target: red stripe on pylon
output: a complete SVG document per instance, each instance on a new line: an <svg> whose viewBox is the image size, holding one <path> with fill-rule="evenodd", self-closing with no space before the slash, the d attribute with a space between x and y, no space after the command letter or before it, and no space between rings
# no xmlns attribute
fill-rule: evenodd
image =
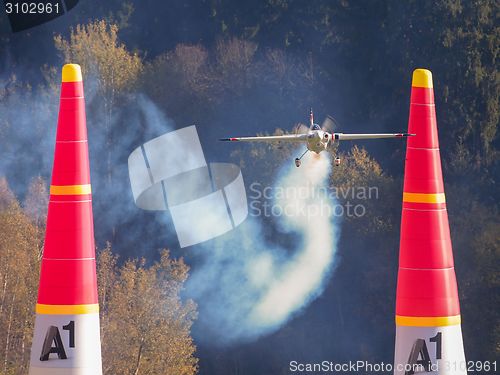
<svg viewBox="0 0 500 375"><path fill-rule="evenodd" d="M398 276L396 307L396 315L405 316L430 317L439 316L452 316L459 315L460 313L455 272L453 268L441 269L412 269L400 268Z"/></svg>
<svg viewBox="0 0 500 375"><path fill-rule="evenodd" d="M84 201L69 203L65 202L57 203L53 203L49 205L49 210L44 248L44 258L70 259L89 258L94 258L95 254L92 206L91 201Z"/></svg>
<svg viewBox="0 0 500 375"><path fill-rule="evenodd" d="M62 82L61 87L60 110L59 109L58 125L56 141L78 141L87 140L87 134L85 112L85 102L83 92L83 81L77 82Z"/></svg>
<svg viewBox="0 0 500 375"><path fill-rule="evenodd" d="M428 210L404 209L401 224L400 252L399 265L404 268L429 269L449 268L454 266L448 219L446 210Z"/></svg>
<svg viewBox="0 0 500 375"><path fill-rule="evenodd" d="M423 87L418 87L412 86L411 94L411 98L410 100L411 104L433 104L435 103L434 99L434 95L433 88Z"/></svg>
<svg viewBox="0 0 500 375"><path fill-rule="evenodd" d="M88 155L88 146L86 142L75 142L59 143L59 141L56 145L53 168L52 181L51 185L79 185L90 184L89 160Z"/></svg>
<svg viewBox="0 0 500 375"><path fill-rule="evenodd" d="M40 282L38 300L38 304L57 305L67 305L98 304L97 292L96 271L95 259L82 259L78 260L72 259L44 259L42 263L41 272L42 276Z"/></svg>
<svg viewBox="0 0 500 375"><path fill-rule="evenodd" d="M83 100L84 94L83 81L76 81L72 82L62 82L61 89L61 98L82 98Z"/></svg>
<svg viewBox="0 0 500 375"><path fill-rule="evenodd" d="M408 128L408 133L416 134L416 136L408 138L407 147L422 148L439 148L434 99L433 88L412 87L409 119ZM424 128L422 124L428 124Z"/></svg>
<svg viewBox="0 0 500 375"><path fill-rule="evenodd" d="M417 149L413 148L408 145L406 153L404 188L404 192L421 193L440 193L444 192L443 182L442 178L441 161L438 149Z"/></svg>

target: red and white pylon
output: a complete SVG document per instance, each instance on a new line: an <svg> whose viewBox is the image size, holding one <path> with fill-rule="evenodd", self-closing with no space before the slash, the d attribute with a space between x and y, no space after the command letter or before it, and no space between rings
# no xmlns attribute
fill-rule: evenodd
<svg viewBox="0 0 500 375"><path fill-rule="evenodd" d="M102 375L99 323L99 309L97 291L93 219L84 96L80 65L68 64L63 67L59 115L44 248L41 269L36 317L29 372L30 375Z"/></svg>
<svg viewBox="0 0 500 375"><path fill-rule="evenodd" d="M408 132L417 135L408 139L405 167L398 278L396 301L396 334L394 374L401 375L424 374L467 374L462 338L460 310L442 174L435 108L432 76L430 71L423 69L416 69L413 74Z"/></svg>

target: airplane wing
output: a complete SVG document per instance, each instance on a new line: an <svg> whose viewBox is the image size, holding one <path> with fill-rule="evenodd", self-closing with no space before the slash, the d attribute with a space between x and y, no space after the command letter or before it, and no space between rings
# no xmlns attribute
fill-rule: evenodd
<svg viewBox="0 0 500 375"><path fill-rule="evenodd" d="M371 139L394 138L399 138L413 136L416 134L404 133L390 133L368 134L351 134L339 133L335 133L333 137L337 140L356 140Z"/></svg>
<svg viewBox="0 0 500 375"><path fill-rule="evenodd" d="M266 136L244 137L238 137L226 138L218 139L221 141L237 141L260 142L275 142L279 141L290 142L303 142L307 140L307 134L288 134L290 135L270 136Z"/></svg>

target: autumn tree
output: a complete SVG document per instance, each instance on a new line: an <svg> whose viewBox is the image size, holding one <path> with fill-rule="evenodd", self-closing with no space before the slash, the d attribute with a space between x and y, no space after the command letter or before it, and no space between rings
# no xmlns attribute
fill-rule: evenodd
<svg viewBox="0 0 500 375"><path fill-rule="evenodd" d="M498 146L498 128L500 117L500 85L498 65L498 47L500 43L500 29L498 25L498 4L490 1L464 2L447 0L441 2L439 10L445 14L448 19L447 23L442 25L442 29L440 37L443 47L447 52L446 56L453 56L453 61L446 61L453 68L446 72L445 81L446 85L443 90L444 98L452 109L447 112L450 117L449 122L453 124L461 124L450 132L456 140L456 147L452 158L452 166L463 167L463 165L453 165L463 152L468 154L468 164L476 168L482 164L487 166L499 161Z"/></svg>
<svg viewBox="0 0 500 375"><path fill-rule="evenodd" d="M7 181L5 177L0 177L0 210L3 210L7 208L16 203L16 199L14 194L10 189Z"/></svg>
<svg viewBox="0 0 500 375"><path fill-rule="evenodd" d="M222 39L218 41L216 45L215 56L217 63L216 67L221 80L221 86L227 90L231 90L232 94L241 94L251 83L251 77L254 59L258 46L256 43L246 40L233 37L229 39Z"/></svg>
<svg viewBox="0 0 500 375"><path fill-rule="evenodd" d="M97 89L101 100L103 100L108 114L113 111L118 94L132 90L136 80L143 67L142 60L137 53L132 53L127 50L125 45L118 40L118 25L110 24L104 20L100 20L84 25L77 25L71 32L68 40L58 34L54 39L56 47L62 54L66 63L78 63L82 68L83 75L97 81Z"/></svg>
<svg viewBox="0 0 500 375"><path fill-rule="evenodd" d="M168 251L162 251L160 260L147 267L145 259L128 260L121 266L117 267L117 257L112 254L110 245L99 254L98 265L98 277L102 322L103 374L127 374L134 375L145 374L158 375L162 374L191 375L197 373L197 360L194 356L195 348L190 333L192 323L196 316L196 309L193 301L182 301L179 294L188 275L188 267L183 261L170 258Z"/></svg>
<svg viewBox="0 0 500 375"><path fill-rule="evenodd" d="M331 180L331 187L336 193L337 199L344 205L348 202L353 205L362 205L364 214L344 217L346 221L350 223L354 221L357 229L363 233L383 233L394 229L394 225L398 225L394 213L398 211L400 204L400 184L391 176L384 172L380 164L363 148L354 145L348 152L341 152L337 154L341 159L341 164L334 167Z"/></svg>
<svg viewBox="0 0 500 375"><path fill-rule="evenodd" d="M146 93L171 116L189 121L201 117L200 113L206 113L207 107L218 99L212 95L213 78L210 69L208 49L200 45L178 44L173 50L165 52L146 65L144 72L142 86Z"/></svg>
<svg viewBox="0 0 500 375"><path fill-rule="evenodd" d="M44 227L46 222L48 205L49 197L46 181L40 176L32 178L32 179L28 189L28 192L25 198L23 206L25 212L27 216L33 220L34 224L38 227Z"/></svg>
<svg viewBox="0 0 500 375"><path fill-rule="evenodd" d="M23 212L18 202L6 186L5 181L0 179L0 242L0 293L0 374L26 374L28 366L34 319L34 308L36 303L40 262L39 254L40 244L36 226Z"/></svg>

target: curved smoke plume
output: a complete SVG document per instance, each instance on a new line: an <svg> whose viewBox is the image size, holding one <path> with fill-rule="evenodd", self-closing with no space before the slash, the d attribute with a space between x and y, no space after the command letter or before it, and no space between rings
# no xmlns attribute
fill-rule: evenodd
<svg viewBox="0 0 500 375"><path fill-rule="evenodd" d="M298 169L288 163L282 169L272 190L281 192L272 200L273 213L283 214L272 219L283 237L293 236L293 248L286 248L277 241L269 242L264 239L260 218L250 217L238 229L223 237L204 245L201 264L193 268L187 287L187 294L198 302L200 311L199 322L205 339L216 340L222 345L237 341L247 341L275 331L321 293L333 267L339 228L332 215L335 203L328 194L326 189L331 168L331 158L325 153L314 157L302 168Z"/></svg>

